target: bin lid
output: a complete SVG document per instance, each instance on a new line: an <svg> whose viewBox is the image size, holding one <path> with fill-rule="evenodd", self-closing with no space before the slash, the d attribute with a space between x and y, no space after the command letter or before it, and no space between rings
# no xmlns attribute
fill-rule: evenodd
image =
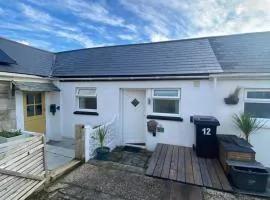
<svg viewBox="0 0 270 200"><path fill-rule="evenodd" d="M194 114L193 119L194 124L205 125L214 125L219 126L220 124L218 120L213 116L207 116L199 115L195 115Z"/></svg>
<svg viewBox="0 0 270 200"><path fill-rule="evenodd" d="M249 168L264 169L266 170L267 168L259 162L255 161L254 162L250 161L242 161L232 160L228 159L227 161L226 159L226 164L228 164L230 166L245 167Z"/></svg>
<svg viewBox="0 0 270 200"><path fill-rule="evenodd" d="M241 152L248 153L255 153L255 152L251 147L253 146L247 142L247 141L242 138L240 138L235 135L227 135L219 134L218 137L218 139L223 148L227 151Z"/></svg>

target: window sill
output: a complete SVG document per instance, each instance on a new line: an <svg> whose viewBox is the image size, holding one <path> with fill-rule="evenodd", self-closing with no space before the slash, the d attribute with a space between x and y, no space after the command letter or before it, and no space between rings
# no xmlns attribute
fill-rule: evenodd
<svg viewBox="0 0 270 200"><path fill-rule="evenodd" d="M74 112L73 113L73 114L80 115L89 115L98 116L99 114L100 113L89 111L76 111Z"/></svg>
<svg viewBox="0 0 270 200"><path fill-rule="evenodd" d="M177 121L182 122L183 120L183 118L179 117L165 116L151 115L147 115L147 119L151 119L164 120L173 121Z"/></svg>

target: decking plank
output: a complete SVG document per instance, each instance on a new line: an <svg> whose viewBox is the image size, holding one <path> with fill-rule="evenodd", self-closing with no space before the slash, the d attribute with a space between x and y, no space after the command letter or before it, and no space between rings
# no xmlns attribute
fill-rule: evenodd
<svg viewBox="0 0 270 200"><path fill-rule="evenodd" d="M178 169L177 174L177 181L185 182L186 181L185 176L185 158L184 147L178 146L178 164L177 171Z"/></svg>
<svg viewBox="0 0 270 200"><path fill-rule="evenodd" d="M198 157L192 148L173 145L163 144L158 144L150 159L149 166L146 171L146 175L172 180L189 184L193 184L210 188L231 192L233 191L226 176L219 163L217 159L210 159L206 158ZM172 196L179 192L175 191L172 194ZM181 191L181 195L183 194Z"/></svg>
<svg viewBox="0 0 270 200"><path fill-rule="evenodd" d="M194 180L194 184L202 186L203 184L202 180L201 171L199 164L198 158L194 151L192 149L191 151L191 155L193 170Z"/></svg>
<svg viewBox="0 0 270 200"><path fill-rule="evenodd" d="M210 177L209 173L208 172L207 166L204 158L198 157L200 158L198 158L201 171L202 181L204 186L207 187L213 187Z"/></svg>
<svg viewBox="0 0 270 200"><path fill-rule="evenodd" d="M169 179L173 180L177 180L177 174L178 158L178 147L174 145L173 148L172 158L171 162L171 166L169 175Z"/></svg>
<svg viewBox="0 0 270 200"><path fill-rule="evenodd" d="M206 163L209 174L212 184L213 187L221 190L222 189L222 185L221 184L216 171L214 167L213 162L216 159L206 159Z"/></svg>
<svg viewBox="0 0 270 200"><path fill-rule="evenodd" d="M169 176L171 164L172 159L173 147L172 145L169 145L167 151L163 167L161 175L162 178L168 178Z"/></svg>
<svg viewBox="0 0 270 200"><path fill-rule="evenodd" d="M187 183L195 184L194 183L193 169L192 162L190 148L185 148L185 175L186 179L185 177Z"/></svg>
<svg viewBox="0 0 270 200"><path fill-rule="evenodd" d="M160 177L161 175L164 163L168 148L169 145L165 144L162 144L162 149L158 159L157 164L154 171L153 176Z"/></svg>
<svg viewBox="0 0 270 200"><path fill-rule="evenodd" d="M150 159L148 168L147 169L145 174L150 176L153 175L158 159L162 148L162 144L158 143L155 149L155 150L152 155Z"/></svg>
<svg viewBox="0 0 270 200"><path fill-rule="evenodd" d="M213 163L212 161L213 166L215 169L220 182L223 190L225 191L229 191L229 192L233 191L233 190L226 176L225 175L225 174L218 160L213 160Z"/></svg>

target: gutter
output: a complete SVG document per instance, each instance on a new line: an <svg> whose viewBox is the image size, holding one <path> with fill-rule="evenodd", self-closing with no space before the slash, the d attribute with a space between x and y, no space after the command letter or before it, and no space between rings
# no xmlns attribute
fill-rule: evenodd
<svg viewBox="0 0 270 200"><path fill-rule="evenodd" d="M201 76L162 76L144 77L99 77L79 78L81 77L75 78L53 78L50 80L58 80L61 82L72 82L95 81L142 81L161 80L206 80L204 79L208 80L209 79L209 75L205 75Z"/></svg>
<svg viewBox="0 0 270 200"><path fill-rule="evenodd" d="M210 74L209 77L212 80L217 79L215 78L222 79L226 79L237 80L241 79L244 80L249 79L247 80L258 79L263 79L270 80L270 73L224 73L222 74Z"/></svg>

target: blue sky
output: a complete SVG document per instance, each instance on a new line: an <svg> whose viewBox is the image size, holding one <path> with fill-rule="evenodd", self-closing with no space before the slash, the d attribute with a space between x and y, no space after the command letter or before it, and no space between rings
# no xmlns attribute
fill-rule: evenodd
<svg viewBox="0 0 270 200"><path fill-rule="evenodd" d="M83 48L111 45L137 43L164 41L169 40L196 37L262 31L266 31L270 30L270 0L23 0L19 1L14 0L10 1L0 1L0 36L26 44L52 51L59 51Z"/></svg>

